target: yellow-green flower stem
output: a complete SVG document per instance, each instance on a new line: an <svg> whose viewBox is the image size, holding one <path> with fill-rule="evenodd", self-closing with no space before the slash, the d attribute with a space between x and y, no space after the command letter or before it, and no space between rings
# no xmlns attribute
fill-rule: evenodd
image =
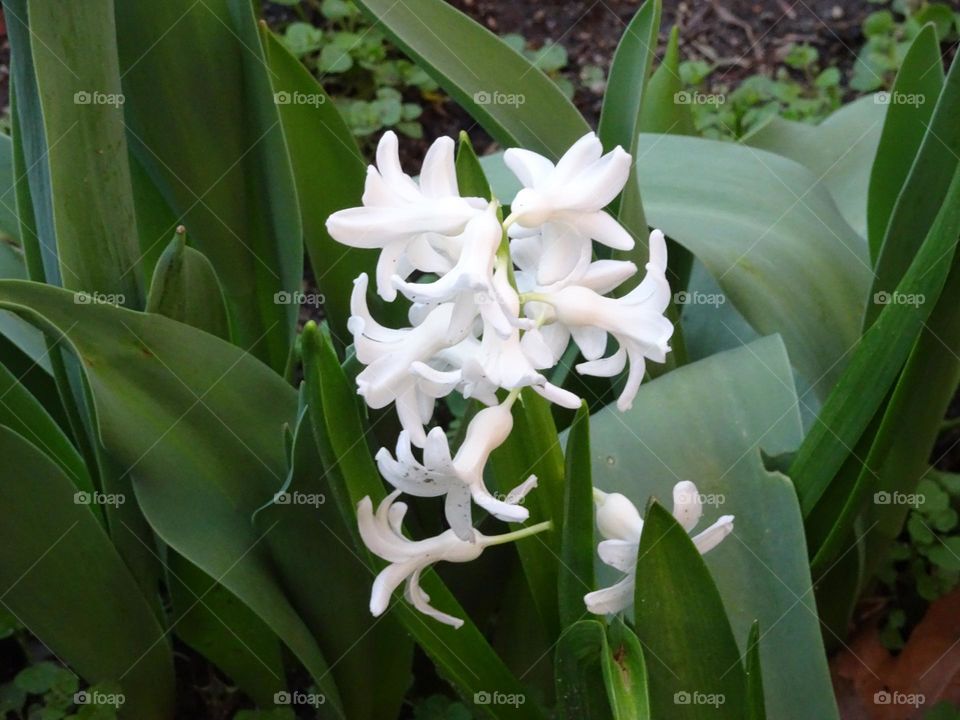
<svg viewBox="0 0 960 720"><path fill-rule="evenodd" d="M492 536L485 536L484 546L489 546L503 544L518 540L552 529L553 525L549 520L508 533Z"/></svg>

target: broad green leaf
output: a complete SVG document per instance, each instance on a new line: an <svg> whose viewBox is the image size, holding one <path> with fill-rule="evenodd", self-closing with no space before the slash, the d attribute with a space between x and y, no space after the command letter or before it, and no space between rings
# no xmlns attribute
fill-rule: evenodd
<svg viewBox="0 0 960 720"><path fill-rule="evenodd" d="M610 704L607 697L601 666L608 651L604 625L596 619L584 619L567 627L557 642L555 655L556 691L558 705L557 716L562 720L578 720L582 718L601 719L611 717Z"/></svg>
<svg viewBox="0 0 960 720"><path fill-rule="evenodd" d="M909 174L911 166L922 141L944 82L944 74L936 32L932 26L925 26L913 41L904 59L890 93L881 96L890 102L870 177L867 213L867 227L871 256L875 261L880 250L889 220L899 194Z"/></svg>
<svg viewBox="0 0 960 720"><path fill-rule="evenodd" d="M681 480L693 480L705 498L704 518L694 531L704 528L722 514L735 515L734 533L704 557L722 595L736 637L744 641L755 619L766 629L760 645L769 715L784 720L837 719L812 591L802 523L793 486L785 476L765 469L760 450L773 456L795 449L802 437L792 373L782 341L771 336L680 368L641 386L632 410L624 415L610 407L590 418L594 485L602 490L622 492L641 508L649 497L670 499L673 486ZM599 586L609 586L620 576L605 565L598 574ZM652 686L655 658L646 658Z"/></svg>
<svg viewBox="0 0 960 720"><path fill-rule="evenodd" d="M937 217L907 271L878 316L851 353L849 364L824 405L818 420L806 437L791 465L791 472L805 515L810 513L860 438L893 384L940 294L953 262L957 238L960 233L960 172L956 172Z"/></svg>
<svg viewBox="0 0 960 720"><path fill-rule="evenodd" d="M679 68L680 59L679 48L679 28L675 25L671 30L661 63L653 73L647 84L645 101L641 108L639 125L641 132L652 133L694 135L695 131L689 103L689 93L685 96L683 92Z"/></svg>
<svg viewBox="0 0 960 720"><path fill-rule="evenodd" d="M4 365L0 363L0 424L9 428L43 451L73 483L77 490L91 492L94 488L88 471L81 457L61 428L44 408L24 386L21 377L15 375Z"/></svg>
<svg viewBox="0 0 960 720"><path fill-rule="evenodd" d="M286 687L279 642L267 625L232 593L176 551L168 549L165 567L176 631L181 639L213 663L235 682L259 705L268 706L273 703L273 695ZM222 293L212 267L200 252L186 246L184 228L179 229L159 259L155 267L147 303L147 311L157 313L225 339L229 333Z"/></svg>
<svg viewBox="0 0 960 720"><path fill-rule="evenodd" d="M199 250L210 260L224 288L234 342L282 373L287 367L299 307L289 302L277 302L277 294L298 292L302 271L302 238L295 186L280 118L269 81L270 73L250 1L244 0L215 0L198 4L185 0L159 3L125 2L116 5L117 36L125 99L124 112L132 149L180 222L187 227ZM154 242L163 247L170 238L166 233Z"/></svg>
<svg viewBox="0 0 960 720"><path fill-rule="evenodd" d="M419 0L415 3L398 3L393 0L358 0L357 4L378 30L382 31L431 77L492 136L504 146L518 146L541 153L555 160L591 128L555 83L522 55L488 30L443 0Z"/></svg>
<svg viewBox="0 0 960 720"><path fill-rule="evenodd" d="M56 200L50 205L60 278L64 287L116 296L119 303L136 308L143 307L144 291L128 160L114 22L114 0L95 0L65 7L37 1L27 3L29 10L17 20L29 23L29 47L18 43L15 50L22 62L22 54L31 53L38 104L21 117L23 128L32 133L43 133L50 195ZM13 2L10 11L25 11L23 2Z"/></svg>
<svg viewBox="0 0 960 720"><path fill-rule="evenodd" d="M274 694L286 688L280 646L274 634L252 611L227 589L183 557L172 551L168 554L167 579L171 601L171 614L176 634L186 643L218 667L260 706L269 707L274 703Z"/></svg>
<svg viewBox="0 0 960 720"><path fill-rule="evenodd" d="M368 609L372 572L354 551L353 530L346 526L333 494L333 482L320 461L310 418L306 413L306 385L301 385L301 416L293 434L289 480L271 500L271 504L256 514L255 523L258 528L274 527L267 539L275 565L292 603L314 633L326 657L333 659L331 670L342 697L347 717L358 720L396 717L410 682L413 644L395 617L373 618Z"/></svg>
<svg viewBox="0 0 960 720"><path fill-rule="evenodd" d="M825 187L846 222L864 239L867 235L868 189L873 163L878 154L878 147L888 106L882 103L882 95L875 95L857 100L842 107L817 125L787 120L776 115L742 140L744 144L782 155L808 168L816 178L816 187ZM830 234L829 229L821 226L821 233Z"/></svg>
<svg viewBox="0 0 960 720"><path fill-rule="evenodd" d="M383 562L374 557L361 541L356 526L356 504L367 495L376 505L386 494L366 440L369 432L359 414L356 393L340 367L331 342L313 323L308 323L301 337L305 371L306 398L313 423L314 434L332 493L353 541L355 555L368 568L370 583ZM524 688L503 663L436 573L430 572L421 577L421 585L428 595L433 606L465 621L458 630L419 614L403 600L395 603L391 610L433 662L439 672L468 703L478 695L498 692L508 695L524 695ZM497 718L506 713L511 717L540 718L542 713L530 702L515 707L479 703L475 709L486 717ZM530 538L519 543L531 543Z"/></svg>
<svg viewBox="0 0 960 720"><path fill-rule="evenodd" d="M291 387L251 355L208 334L158 315L138 313L102 304L75 304L73 293L24 281L1 281L0 306L17 311L55 337L63 336L83 367L95 403L101 441L116 463L132 478L137 500L151 526L164 542L221 583L255 612L303 663L328 699L324 709L334 715L342 714L338 695L316 642L278 583L265 539L271 529L258 533L250 524L250 514L274 494L287 466L279 431L296 416L296 396ZM218 542L209 542L213 532Z"/></svg>
<svg viewBox="0 0 960 720"><path fill-rule="evenodd" d="M346 326L350 313L349 304L354 279L364 272L372 275L377 255L376 251L353 248L337 243L326 230L326 219L335 211L360 204L366 172L366 164L350 131L332 100L304 66L291 54L271 32L264 27L261 32L270 69L270 77L295 179L304 239L317 287L322 295L322 305L338 348L342 350L352 342ZM374 312L386 321L382 312L394 306L373 304Z"/></svg>
<svg viewBox="0 0 960 720"><path fill-rule="evenodd" d="M569 431L565 452L564 505L558 583L559 610L561 626L567 628L581 618L584 612L583 596L594 588L593 558L594 552L594 529L589 421L589 410L585 402L578 411Z"/></svg>
<svg viewBox="0 0 960 720"><path fill-rule="evenodd" d="M530 588L531 594L548 633L555 636L560 630L557 589L558 585L560 544L558 538L563 535L564 503L564 458L551 411L550 403L526 387L513 408L514 425L510 437L491 454L487 472L489 486L505 494L532 475L537 477L537 488L525 498L525 505L530 512L529 525L552 519L555 529L550 535L536 536L516 545Z"/></svg>
<svg viewBox="0 0 960 720"><path fill-rule="evenodd" d="M650 720L648 680L642 645L634 632L618 617L613 620L607 629L608 648L601 660L603 675L614 720Z"/></svg>
<svg viewBox="0 0 960 720"><path fill-rule="evenodd" d="M909 172L897 197L877 257L871 297L884 292L889 293L898 287L934 223L943 206L950 203L950 188L960 160L960 123L955 121L960 114L960 63L955 59L948 74ZM867 305L863 327L869 327L878 317L881 307L875 303Z"/></svg>
<svg viewBox="0 0 960 720"><path fill-rule="evenodd" d="M112 681L119 683L125 696L124 716L149 720L169 720L174 711L174 678L170 642L92 511L75 497L80 491L58 466L34 445L7 427L0 427L0 446L6 469L0 488L0 502L7 510L0 521L0 583L5 589L1 601L25 627L89 683Z"/></svg>
<svg viewBox="0 0 960 720"><path fill-rule="evenodd" d="M680 523L655 500L647 506L638 554L635 600L635 629L648 655L651 711L656 716L682 719L719 718L742 720L746 704L746 680L737 645L719 593L699 552Z"/></svg>
<svg viewBox="0 0 960 720"><path fill-rule="evenodd" d="M146 306L146 312L157 313L217 336L229 341L229 327L222 291L214 269L205 256L196 249L186 246L186 230L179 227L173 238L157 262L151 283Z"/></svg>
<svg viewBox="0 0 960 720"><path fill-rule="evenodd" d="M793 363L819 396L824 398L842 371L846 354L857 340L869 276L865 244L843 220L825 189L816 187L817 179L806 169L783 157L737 144L681 136L644 135L637 167L649 221L695 255L718 281L728 301L734 305L760 334L781 332Z"/></svg>

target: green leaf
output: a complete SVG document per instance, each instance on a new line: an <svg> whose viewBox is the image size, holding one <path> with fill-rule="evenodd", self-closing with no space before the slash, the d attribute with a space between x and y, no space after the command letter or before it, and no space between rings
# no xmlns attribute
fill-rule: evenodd
<svg viewBox="0 0 960 720"><path fill-rule="evenodd" d="M306 385L301 385L301 416L296 425L290 451L290 469L288 480L271 500L271 504L255 515L257 529L273 528L268 537L271 555L292 603L316 636L325 656L338 659L330 668L342 696L346 717L357 720L396 717L410 682L413 644L395 617L373 618L368 609L372 574L369 567L353 550L353 529L347 527L335 501L333 483L320 460L311 422L306 410Z"/></svg>
<svg viewBox="0 0 960 720"><path fill-rule="evenodd" d="M301 336L307 399L317 443L334 498L352 537L356 554L373 573L381 566L361 541L356 526L356 504L367 495L376 504L386 495L365 439L368 433L358 412L357 395L341 369L329 338L322 334L314 323L307 323ZM440 673L467 702L474 701L476 696L496 692L525 697L523 687L503 663L435 572L421 578L421 585L430 597L432 605L449 614L464 619L464 626L456 629L421 616L405 602L398 602L392 608L407 631L429 656ZM512 717L539 718L543 715L532 703L525 703L509 708ZM502 710L500 705L478 704L475 709L486 717L497 718Z"/></svg>
<svg viewBox="0 0 960 720"><path fill-rule="evenodd" d="M555 637L560 631L557 588L558 584L560 546L556 538L563 536L564 502L564 458L549 402L526 387L513 408L514 428L506 441L491 453L487 474L490 485L505 494L532 474L537 477L538 487L524 499L530 514L529 525L552 519L555 531L549 536L536 536L527 541L516 545L534 602L548 632Z"/></svg>
<svg viewBox="0 0 960 720"><path fill-rule="evenodd" d="M117 61L112 0L95 0L65 9L42 3L29 6L29 47L22 32L14 32L14 52L21 63L26 53L32 53L33 66L19 74L26 92L36 92L38 105L20 107L22 126L30 134L43 133L36 142L56 151L46 154L48 192L57 199L49 205L55 242L45 246L55 254L59 271L46 279L69 288L118 296L119 303L142 308L144 291L133 202L123 112L124 100ZM7 3L18 25L28 17L25 0ZM26 84L32 81L36 86L28 90Z"/></svg>
<svg viewBox="0 0 960 720"><path fill-rule="evenodd" d="M60 468L26 439L6 427L0 427L0 448L8 470L0 485L0 504L17 511L3 513L0 523L0 582L5 589L2 602L33 634L89 682L118 681L126 697L125 707L131 717L164 720L172 716L174 687L172 655L166 634L99 523L85 505L75 501L76 487Z"/></svg>
<svg viewBox="0 0 960 720"><path fill-rule="evenodd" d="M610 704L614 720L650 720L648 680L642 645L634 632L618 617L613 619L607 630L608 642L607 652L600 659Z"/></svg>
<svg viewBox="0 0 960 720"><path fill-rule="evenodd" d="M590 441L589 430L589 409L585 401L578 410L569 431L566 448L564 505L558 585L560 622L563 627L569 627L583 616L584 608L583 596L594 588L594 529Z"/></svg>
<svg viewBox="0 0 960 720"><path fill-rule="evenodd" d="M662 61L650 78L645 91L645 101L641 104L639 126L642 132L653 133L693 135L695 132L689 103L683 102L689 95L683 95L681 79L682 75L681 68L690 63L681 63L679 51L679 28L675 25L671 30ZM709 73L709 67L704 65L703 77ZM702 78L691 83L695 85L702 81Z"/></svg>
<svg viewBox="0 0 960 720"><path fill-rule="evenodd" d="M175 631L184 642L213 663L237 684L258 705L269 706L274 702L274 694L286 688L280 645L276 637L263 621L226 588L180 555L170 550L168 555L167 574Z"/></svg>
<svg viewBox="0 0 960 720"><path fill-rule="evenodd" d="M605 691L604 678L601 671L602 659L609 654L603 623L596 620L580 620L567 628L557 641L555 663L558 716L562 720L578 720L582 718L604 718L610 716L610 705Z"/></svg>
<svg viewBox="0 0 960 720"><path fill-rule="evenodd" d="M16 208L16 201L13 193L17 176L14 170L14 156L11 138L7 135L0 135L0 231L16 239L20 237L21 228Z"/></svg>
<svg viewBox="0 0 960 720"><path fill-rule="evenodd" d="M638 552L635 604L635 625L638 636L652 659L649 665L651 710L654 716L676 718L726 718L742 720L746 706L746 680L740 660L739 651L719 593L702 558L685 530L662 505L653 500L648 506Z"/></svg>
<svg viewBox="0 0 960 720"><path fill-rule="evenodd" d="M294 22L287 26L282 37L283 44L294 56L301 57L317 51L323 46L323 32L307 22Z"/></svg>
<svg viewBox="0 0 960 720"><path fill-rule="evenodd" d="M455 160L458 187L462 195L472 197L481 197L489 200L493 198L490 187L467 133L461 130Z"/></svg>
<svg viewBox="0 0 960 720"><path fill-rule="evenodd" d="M922 511L932 513L949 507L949 495L929 480L920 480L926 472L931 450L940 434L941 422L952 400L953 390L960 380L960 322L956 309L960 299L960 265L954 257L954 264L945 286L910 355L884 411L884 416L863 465L857 460L857 478L844 513L833 524L834 541L849 533L850 518L863 509L864 502L873 492L873 503L867 506L866 520L871 530L866 536L866 569L870 577L902 529L909 507L908 496L918 493L924 498ZM837 553L836 546L830 547L828 538L820 554L822 563Z"/></svg>
<svg viewBox="0 0 960 720"><path fill-rule="evenodd" d="M348 247L334 241L325 228L326 219L335 211L356 205L363 193L366 166L352 134L331 100L310 73L285 50L271 33L264 28L262 35L286 143L289 149L296 186L305 242L317 286L322 296L324 311L338 348L342 350L352 342L346 323L350 315L349 302L354 279L364 272L372 274L378 252ZM370 309L386 321L396 318L403 307L374 302Z"/></svg>
<svg viewBox="0 0 960 720"><path fill-rule="evenodd" d="M643 96L652 65L660 23L661 7L659 0L646 0L627 25L615 52L610 69L597 133L608 151L618 145L629 151L635 147L643 102Z"/></svg>
<svg viewBox="0 0 960 720"><path fill-rule="evenodd" d="M222 290L213 267L202 253L186 245L186 235L185 228L180 227L155 266L145 310L152 313L157 313L217 336L229 341L229 328Z"/></svg>
<svg viewBox="0 0 960 720"><path fill-rule="evenodd" d="M956 239L960 231L960 172L956 172L946 195L945 201L909 268L892 294L875 296L875 301L882 309L878 318L869 328L851 353L849 364L824 405L818 420L804 440L791 465L791 472L805 515L811 512L855 446L888 393L941 292L953 262Z"/></svg>
<svg viewBox="0 0 960 720"><path fill-rule="evenodd" d="M898 286L915 256L919 254L921 245L942 208L950 202L949 188L957 170L960 154L960 123L955 122L960 113L960 62L955 60L949 72L919 148L893 208L877 258L871 296L883 292L890 293ZM881 308L876 304L867 306L864 321L864 328L868 327L876 320Z"/></svg>
<svg viewBox="0 0 960 720"><path fill-rule="evenodd" d="M722 513L735 515L735 532L704 557L717 583L737 638L746 638L755 619L766 629L761 648L768 715L782 720L837 719L837 714L814 604L802 523L794 489L786 476L765 469L759 450L774 456L794 449L802 437L792 373L782 341L769 337L682 367L641 386L632 410L624 415L609 407L591 417L594 486L606 491L623 492L640 508L649 497L669 498L678 480L693 480L707 501L701 529ZM604 565L598 573L599 585L608 586L619 577ZM652 691L655 665L663 672L660 662L647 656ZM696 438L696 452L691 451L691 438ZM656 587L652 581L641 581L652 590ZM789 654L775 650L789 646Z"/></svg>
<svg viewBox="0 0 960 720"><path fill-rule="evenodd" d="M607 151L619 144L633 156L637 159L642 109L647 83L653 65L662 8L661 0L646 0L626 28L612 60L597 133ZM614 251L611 255L616 259L633 261L640 268L647 262L647 241L648 229L637 175L631 172L618 200L612 204L617 218L636 240L635 247L629 251ZM617 288L617 294L625 294L639 282L639 278L634 278Z"/></svg>
<svg viewBox="0 0 960 720"><path fill-rule="evenodd" d="M817 125L774 117L743 138L743 143L785 156L808 168L816 178L815 188L823 187L828 191L844 219L862 238L867 236L868 188L873 164L879 156L878 149L885 115L889 106L877 102L877 96L860 99L845 105ZM799 203L807 202L806 196L801 194Z"/></svg>
<svg viewBox="0 0 960 720"><path fill-rule="evenodd" d="M533 66L529 61L484 27L442 0L420 0L415 6L390 0L357 0L357 4L374 23L415 62L432 76L447 93L502 145L523 147L556 159L589 129L587 123L554 82ZM451 46L450 38L456 38L455 46Z"/></svg>
<svg viewBox="0 0 960 720"><path fill-rule="evenodd" d="M880 250L886 230L898 196L909 174L911 166L925 134L944 81L944 76L936 34L932 27L924 27L912 43L890 92L884 96L887 100L915 98L917 102L891 102L888 106L882 133L870 177L867 213L867 225L871 256L875 261Z"/></svg>
<svg viewBox="0 0 960 720"><path fill-rule="evenodd" d="M43 407L23 385L20 377L15 375L4 365L0 363L0 425L7 427L43 450L50 459L57 464L78 490L89 493L94 490L93 482L82 458L63 431Z"/></svg>
<svg viewBox="0 0 960 720"><path fill-rule="evenodd" d="M276 577L264 535L251 527L250 514L272 496L287 468L279 430L296 415L296 396L287 383L251 355L208 334L159 315L138 313L107 305L75 304L73 293L24 281L1 281L0 306L19 312L53 336L64 337L83 367L96 407L101 442L124 473L132 478L137 500L151 526L163 541L221 583L259 615L305 665L326 697L331 714L340 714L339 699L316 641L289 603ZM209 542L213 531L218 542Z"/></svg>
<svg viewBox="0 0 960 720"><path fill-rule="evenodd" d="M751 627L747 643L747 650L745 660L745 665L747 696L747 720L766 720L766 715L762 674L762 666L759 648L760 637L759 622L755 622Z"/></svg>
<svg viewBox="0 0 960 720"><path fill-rule="evenodd" d="M246 0L214 0L201 5L185 0L160 3L118 3L116 32L126 101L124 108L132 149L172 209L178 222L188 227L197 249L208 258L223 286L229 312L232 340L282 374L287 368L298 314L296 305L275 303L275 293L299 291L302 272L302 235L289 156L251 3ZM166 234L155 242L167 243Z"/></svg>
<svg viewBox="0 0 960 720"><path fill-rule="evenodd" d="M841 373L846 354L859 336L860 319L869 278L864 241L843 221L825 190L815 187L818 178L787 158L731 143L679 136L644 135L637 167L649 221L699 258L719 283L726 297L760 333L781 332L793 362L818 396L824 397Z"/></svg>

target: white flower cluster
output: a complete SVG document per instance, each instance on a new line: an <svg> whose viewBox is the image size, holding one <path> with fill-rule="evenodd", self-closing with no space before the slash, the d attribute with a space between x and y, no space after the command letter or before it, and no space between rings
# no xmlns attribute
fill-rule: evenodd
<svg viewBox="0 0 960 720"><path fill-rule="evenodd" d="M420 610L454 626L461 622L433 609L418 582L421 570L436 561L462 562L475 559L487 545L513 540L546 528L548 523L493 537L483 536L473 528L472 502L504 522L525 522L530 514L519 502L537 483L533 475L502 499L492 495L484 484L483 473L489 454L506 440L513 426L511 406L525 386L565 408L579 408L581 398L551 383L541 371L557 366L572 337L585 361L575 367L582 374L611 377L630 367L617 407L628 410L644 376L646 359L664 362L673 325L663 314L670 301L664 236L657 230L650 235L646 276L633 290L619 298L604 297L638 271L633 262L593 259L593 241L618 250L631 250L635 240L604 208L620 193L630 171L631 157L619 147L604 155L600 141L591 132L575 143L556 165L541 155L523 149L507 149L503 159L522 184L503 223L498 202L459 194L452 138L440 138L428 149L418 181L401 170L396 135L387 131L377 149L376 164L368 169L362 206L339 211L328 218L327 229L336 240L351 247L380 249L375 282L377 295L389 302L401 294L411 302L408 328L384 328L371 315L367 303L368 277L362 274L355 282L348 325L362 370L357 377L358 392L372 409L394 404L403 428L393 454L384 447L376 456L381 473L396 489L375 512L368 498L357 508L361 534L371 551L391 563L375 580L370 607L375 616L384 611L395 588L407 578L406 598ZM449 530L434 538L416 542L405 539L400 528L406 505L395 501L399 492L422 497L444 497ZM454 391L487 405L469 423L463 444L453 454L441 427L427 431L436 401ZM605 358L609 335L618 348Z"/></svg>

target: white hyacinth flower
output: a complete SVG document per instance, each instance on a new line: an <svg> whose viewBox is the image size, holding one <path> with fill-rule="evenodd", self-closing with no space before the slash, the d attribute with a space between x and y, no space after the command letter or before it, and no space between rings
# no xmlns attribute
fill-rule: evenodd
<svg viewBox="0 0 960 720"><path fill-rule="evenodd" d="M422 462L417 461L412 451L408 434L402 431L396 445L396 458L385 448L381 448L376 456L378 467L383 477L397 489L407 494L422 497L434 497L445 496L445 515L451 528L461 540L472 542L473 534L471 506L471 499L494 516L506 522L525 522L530 512L518 504L530 490L536 487L536 477L532 475L502 500L492 495L483 482L483 470L491 452L505 441L514 425L509 403L480 410L469 423L463 443L452 458L448 441L441 427L433 428L427 436Z"/></svg>
<svg viewBox="0 0 960 720"><path fill-rule="evenodd" d="M441 304L427 314L418 325L410 328L394 329L382 326L372 318L366 302L367 276L363 274L355 280L348 327L353 337L357 358L366 366L357 377L358 392L369 406L376 409L395 403L399 418L415 445L422 447L426 438L423 425L431 419L435 399L447 395L454 386L436 382L410 371L413 363L427 361L438 351L461 340L470 328L467 324L459 326L454 321L454 303Z"/></svg>
<svg viewBox="0 0 960 720"><path fill-rule="evenodd" d="M451 138L441 137L430 146L423 163L419 183L402 170L399 159L397 135L389 130L381 137L376 154L376 165L368 168L361 208L350 208L333 213L327 220L326 227L331 236L340 243L353 247L381 249L376 272L378 294L389 302L395 299L397 293L391 279L396 275L404 279L414 270L434 272L448 264L449 258L444 258L443 247L452 244L442 236L459 235L470 219L487 207L488 202L481 198L465 198L460 196L456 175L454 157L455 144Z"/></svg>
<svg viewBox="0 0 960 720"><path fill-rule="evenodd" d="M552 293L527 293L528 298L549 308L541 311L547 319L568 328L587 361L579 364L576 369L581 374L605 377L616 375L623 370L629 359L629 370L625 386L616 404L622 412L630 408L644 376L646 358L663 363L669 350L668 342L673 332L673 325L663 314L670 302L670 288L665 274L667 259L666 243L662 232L654 229L649 238L650 257L643 281L625 296L618 298L609 298L584 285L570 285ZM617 341L620 347L613 355L601 359L606 347L606 337L609 332Z"/></svg>
<svg viewBox="0 0 960 720"><path fill-rule="evenodd" d="M625 573L625 577L614 585L586 594L584 600L589 612L600 615L611 614L623 611L633 603L636 578L636 567L643 522L635 505L621 493L607 493L594 489L597 525L600 533L605 539L598 544L598 554L604 563ZM688 480L676 484L673 489L673 516L687 532L691 532L702 518L702 502L696 485ZM724 515L709 527L691 538L701 555L713 549L728 535L733 531L734 515Z"/></svg>
<svg viewBox="0 0 960 720"><path fill-rule="evenodd" d="M588 252L591 239L615 249L628 250L634 246L633 238L615 219L603 210L620 192L627 180L631 165L631 156L618 146L604 156L601 141L591 132L580 139L563 155L556 165L543 156L525 149L511 148L504 153L504 162L524 186L511 202L511 213L505 222L512 238L541 232L540 226L555 224L560 227L548 232L566 241L559 250L560 254L570 254L572 246L579 244L578 255L585 246ZM562 258L550 258L550 265L563 265Z"/></svg>
<svg viewBox="0 0 960 720"><path fill-rule="evenodd" d="M549 521L507 534L487 536L475 531L471 541L463 541L451 529L429 539L418 541L409 540L403 535L402 524L407 508L406 504L395 501L401 491L395 491L382 501L374 514L370 497L365 497L358 503L357 512L359 530L363 541L369 550L390 564L377 575L371 592L370 611L375 617L380 615L387 609L392 592L406 579L405 598L419 611L455 628L462 626L463 620L437 610L429 604L429 597L420 586L420 578L423 571L435 562L468 562L478 558L486 547L517 540L550 528Z"/></svg>

